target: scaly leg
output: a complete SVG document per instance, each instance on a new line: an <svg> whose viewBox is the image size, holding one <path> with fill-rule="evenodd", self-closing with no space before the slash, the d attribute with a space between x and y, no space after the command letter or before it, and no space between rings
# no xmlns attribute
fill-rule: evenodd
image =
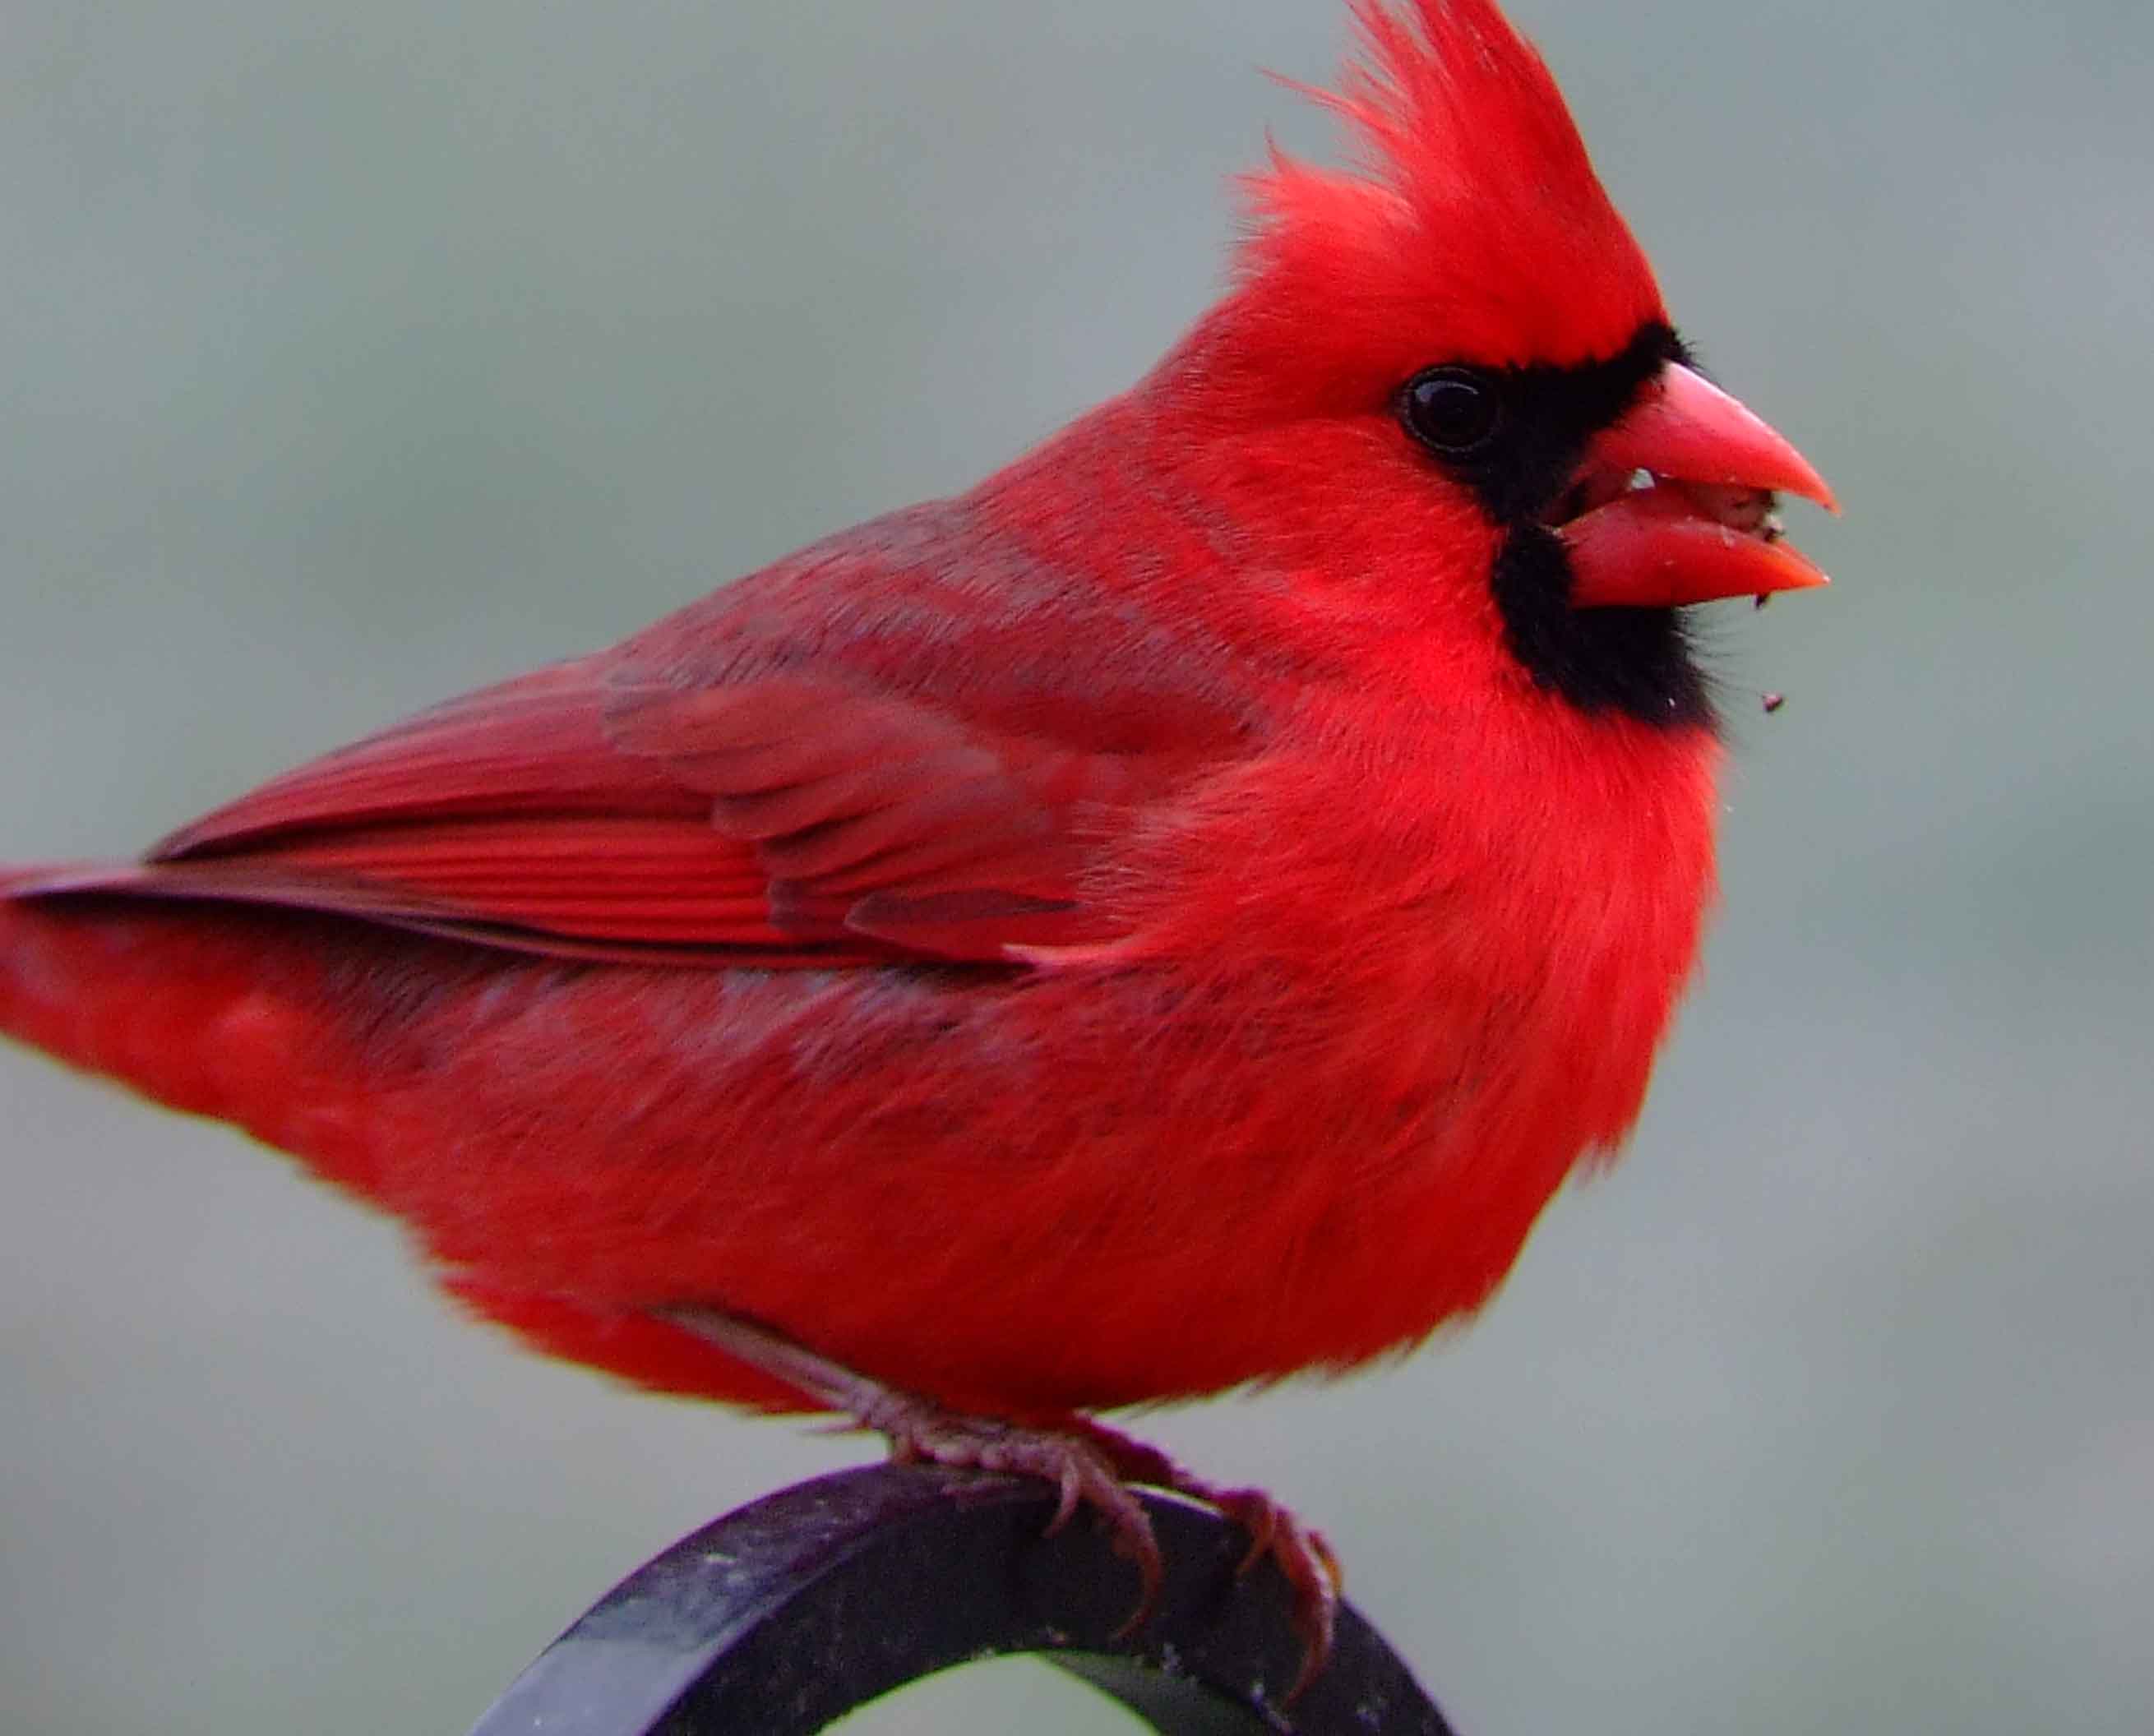
<svg viewBox="0 0 2154 1736"><path fill-rule="evenodd" d="M1085 1505L1100 1515L1117 1552L1136 1563L1142 1586L1139 1604L1117 1637L1140 1628L1156 1607L1165 1571L1151 1520L1127 1485L1139 1484L1172 1490L1212 1506L1249 1532L1253 1542L1237 1570L1244 1575L1268 1555L1276 1561L1296 1594L1296 1629L1305 1647L1303 1665L1289 1698L1298 1695L1328 1661L1333 1645L1340 1584L1339 1563L1323 1537L1259 1489L1222 1488L1192 1475L1165 1453L1089 1418L1072 1414L1049 1426L1029 1427L962 1413L874 1381L754 1323L714 1310L666 1310L666 1318L889 1440L892 1459L1035 1477L1056 1486L1060 1500L1047 1535L1056 1534Z"/></svg>

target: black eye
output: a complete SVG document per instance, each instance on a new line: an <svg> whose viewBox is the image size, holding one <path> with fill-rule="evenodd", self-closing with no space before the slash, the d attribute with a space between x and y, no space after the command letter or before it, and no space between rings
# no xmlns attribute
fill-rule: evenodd
<svg viewBox="0 0 2154 1736"><path fill-rule="evenodd" d="M1501 422L1503 405L1495 383L1486 375L1466 368L1447 366L1427 370L1407 383L1401 396L1401 416L1406 428L1414 436L1437 454L1453 458L1473 455L1489 442Z"/></svg>

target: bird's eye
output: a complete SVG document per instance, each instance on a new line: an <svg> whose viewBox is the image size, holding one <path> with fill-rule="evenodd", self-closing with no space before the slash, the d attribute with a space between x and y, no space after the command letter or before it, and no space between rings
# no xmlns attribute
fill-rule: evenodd
<svg viewBox="0 0 2154 1736"><path fill-rule="evenodd" d="M1401 413L1406 429L1421 442L1441 456L1454 458L1470 456L1487 446L1502 420L1502 401L1496 383L1482 373L1465 368L1447 366L1426 370L1407 383L1401 395Z"/></svg>

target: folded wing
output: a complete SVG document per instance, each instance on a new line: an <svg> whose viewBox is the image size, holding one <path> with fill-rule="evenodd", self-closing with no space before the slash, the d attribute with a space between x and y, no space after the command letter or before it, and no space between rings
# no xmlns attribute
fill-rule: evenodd
<svg viewBox="0 0 2154 1736"><path fill-rule="evenodd" d="M1164 784L1166 766L1143 753L1097 751L992 727L918 697L865 690L844 678L779 673L700 689L649 685L605 658L563 664L458 700L293 771L174 834L137 865L59 871L13 893L102 893L258 904L342 914L523 951L592 959L773 967L866 964L911 956L1007 963L1005 948L1110 939L1112 919L1085 899L1082 868L1119 819Z"/></svg>

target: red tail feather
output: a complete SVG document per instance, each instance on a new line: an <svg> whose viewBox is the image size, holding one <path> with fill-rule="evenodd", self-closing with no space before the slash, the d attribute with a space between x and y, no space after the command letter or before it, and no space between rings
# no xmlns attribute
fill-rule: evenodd
<svg viewBox="0 0 2154 1736"><path fill-rule="evenodd" d="M307 1152L327 1173L353 1179L351 1139L319 1114L315 1094L293 1092L293 1081L321 1067L318 1038L301 1010L321 967L304 948L266 951L234 915L158 904L20 898L18 888L48 883L48 871L0 871L0 1030L73 1067L110 1076L175 1108L237 1122L267 1141Z"/></svg>

